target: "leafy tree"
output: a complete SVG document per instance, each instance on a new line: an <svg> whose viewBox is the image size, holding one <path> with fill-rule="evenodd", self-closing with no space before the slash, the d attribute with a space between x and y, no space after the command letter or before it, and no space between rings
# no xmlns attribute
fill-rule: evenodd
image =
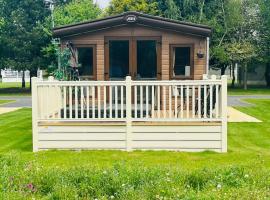
<svg viewBox="0 0 270 200"><path fill-rule="evenodd" d="M241 63L243 68L244 82L244 89L247 89L247 65L256 55L255 50L256 52L256 49L252 43L251 44L248 40L246 41L237 42L229 43L227 46L227 51L231 61L235 63Z"/></svg>
<svg viewBox="0 0 270 200"><path fill-rule="evenodd" d="M154 15L159 15L158 4L157 2L153 1L154 2L147 0L135 0L137 1L131 0L112 0L109 5L109 6L106 10L106 14L108 15L112 15L119 14L123 12L130 11L136 11Z"/></svg>
<svg viewBox="0 0 270 200"><path fill-rule="evenodd" d="M64 25L81 22L89 20L95 19L101 14L101 10L97 5L93 3L93 0L73 0L68 3L63 5L58 6L55 8L54 15L55 25L58 26Z"/></svg>
<svg viewBox="0 0 270 200"><path fill-rule="evenodd" d="M36 72L38 68L44 67L46 62L43 58L41 49L48 43L50 39L44 30L43 23L45 18L49 15L48 10L44 9L44 4L42 0L0 0L0 14L1 18L0 29L0 63L1 67L6 68L10 67L19 70L30 70L30 74L32 75ZM24 76L23 77L22 87L25 87Z"/></svg>
<svg viewBox="0 0 270 200"><path fill-rule="evenodd" d="M101 9L95 4L94 4L92 0L70 0L65 3L58 3L54 11L54 15L55 25L58 26L81 22L95 19L99 17L101 13ZM68 53L68 49L61 51L57 45L52 42L47 45L43 50L45 57L50 58L50 64L48 70L49 73L53 75L60 80L68 80L67 71L71 69L68 68L69 62L67 61ZM51 27L50 23L51 19L50 17L47 17L46 24L48 35L52 36ZM58 61L60 65L58 70Z"/></svg>
<svg viewBox="0 0 270 200"><path fill-rule="evenodd" d="M259 51L261 59L266 65L265 78L267 85L267 87L270 87L270 1L268 0L260 0L259 2L260 16L259 36L259 41L260 51Z"/></svg>
<svg viewBox="0 0 270 200"><path fill-rule="evenodd" d="M155 2L158 2L158 9L161 11L159 12L161 16L172 19L179 19L180 17L180 10L178 6L176 4L174 0L159 0Z"/></svg>

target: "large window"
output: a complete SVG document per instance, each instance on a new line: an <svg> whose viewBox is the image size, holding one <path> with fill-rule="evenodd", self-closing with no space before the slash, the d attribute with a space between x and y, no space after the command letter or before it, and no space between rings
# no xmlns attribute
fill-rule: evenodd
<svg viewBox="0 0 270 200"><path fill-rule="evenodd" d="M94 77L94 48L92 47L79 47L77 48L78 56L78 61L79 65L78 68L79 72L79 76L83 79L93 79Z"/></svg>
<svg viewBox="0 0 270 200"><path fill-rule="evenodd" d="M173 45L170 49L170 55L171 59L170 63L171 67L170 66L171 74L171 78L189 78L191 75L192 65L191 58L192 52L192 48L191 46Z"/></svg>

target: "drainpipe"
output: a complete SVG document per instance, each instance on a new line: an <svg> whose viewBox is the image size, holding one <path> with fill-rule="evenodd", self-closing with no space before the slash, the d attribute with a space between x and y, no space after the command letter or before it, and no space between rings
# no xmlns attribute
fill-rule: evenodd
<svg viewBox="0 0 270 200"><path fill-rule="evenodd" d="M209 70L209 37L207 37L206 50L207 51L206 56L206 73L208 76Z"/></svg>

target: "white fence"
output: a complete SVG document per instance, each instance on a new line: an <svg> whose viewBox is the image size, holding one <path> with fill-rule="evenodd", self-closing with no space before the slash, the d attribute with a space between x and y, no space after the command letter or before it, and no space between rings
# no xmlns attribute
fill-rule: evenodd
<svg viewBox="0 0 270 200"><path fill-rule="evenodd" d="M138 122L160 123L163 122L190 122L205 123L200 125L208 128L202 132L210 131L209 123L220 123L220 132L221 134L219 142L224 144L221 151L226 151L227 143L227 80L225 76L218 80L214 78L206 80L176 81L133 81L128 76L125 81L58 81L51 79L47 81L40 81L33 79L32 93L33 113L33 135L38 131L38 123L47 122L67 123L72 122L123 122L125 125L126 139L132 133L133 123ZM128 144L125 149L131 148Z"/></svg>
<svg viewBox="0 0 270 200"><path fill-rule="evenodd" d="M22 80L23 72L21 71L16 71L9 69L2 69L1 72L2 82L22 82ZM30 71L26 70L25 73L25 82L30 82ZM41 79L42 79L42 70L38 70L37 72L37 76Z"/></svg>

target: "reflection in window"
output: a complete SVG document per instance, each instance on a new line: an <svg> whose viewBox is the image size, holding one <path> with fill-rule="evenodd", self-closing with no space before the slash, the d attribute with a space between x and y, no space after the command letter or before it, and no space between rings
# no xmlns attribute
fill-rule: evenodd
<svg viewBox="0 0 270 200"><path fill-rule="evenodd" d="M156 41L154 40L141 40L137 41L137 78L156 78L157 70L157 56Z"/></svg>
<svg viewBox="0 0 270 200"><path fill-rule="evenodd" d="M190 55L191 57L190 51L190 47L173 47L172 52L172 62L173 76L190 76Z"/></svg>
<svg viewBox="0 0 270 200"><path fill-rule="evenodd" d="M110 41L109 44L109 64L110 74L110 78L123 78L127 76L129 72L129 41L127 40L128 41L122 40L124 41L117 40L119 41Z"/></svg>
<svg viewBox="0 0 270 200"><path fill-rule="evenodd" d="M77 48L78 54L78 58L79 68L78 66L79 71L79 75L82 76L93 76L93 48L91 47L79 47L81 48Z"/></svg>

